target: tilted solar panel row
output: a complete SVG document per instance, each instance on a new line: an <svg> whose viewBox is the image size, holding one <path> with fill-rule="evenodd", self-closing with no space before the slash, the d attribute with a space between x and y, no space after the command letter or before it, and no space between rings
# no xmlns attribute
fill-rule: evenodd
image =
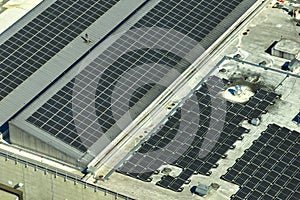
<svg viewBox="0 0 300 200"><path fill-rule="evenodd" d="M295 200L300 198L300 158L299 160L300 145L299 140L300 132L292 131L284 127L281 127L275 124L270 124L257 140L253 142L252 146L248 149L245 152L228 171L226 174L221 177L223 179L239 185L240 187L237 193L230 198L236 200L253 199L284 199Z"/></svg>
<svg viewBox="0 0 300 200"><path fill-rule="evenodd" d="M177 177L166 175L156 184L162 187L176 191L182 191L182 185L189 182L189 178L195 173L199 173L205 175L210 175L210 169L218 166L217 162L220 159L226 157L226 152L230 149L234 149L234 143L238 140L244 139L242 134L249 131L239 125L243 120L250 119L249 116L253 111L266 112L266 110L260 110L260 106L267 97L270 106L278 96L274 93L268 92L262 89L258 90L252 98L259 99L257 105L250 110L246 109L249 105L245 104L231 103L226 101L219 96L219 92L223 91L228 81L214 76L212 76L197 90L193 96L185 101L182 107L175 112L161 128L160 130L156 132L147 140L142 145L117 171L121 173L144 181L152 181L151 176L157 171L159 167L165 164L170 164L184 169Z"/></svg>

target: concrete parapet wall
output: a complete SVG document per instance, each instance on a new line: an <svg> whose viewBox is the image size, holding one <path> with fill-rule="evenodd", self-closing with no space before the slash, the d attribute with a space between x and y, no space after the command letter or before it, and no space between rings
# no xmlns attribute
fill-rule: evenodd
<svg viewBox="0 0 300 200"><path fill-rule="evenodd" d="M24 200L61 200L65 199L72 200L74 199L79 200L114 200L119 199L121 200L126 199L131 200L131 198L127 197L99 187L88 184L83 183L80 179L77 180L71 177L66 174L65 176L60 173L56 174L48 170L37 167L33 167L32 165L27 165L21 162L17 159L5 158L1 153L0 158L0 183L7 185L12 187L20 182L24 184L19 190L23 193Z"/></svg>
<svg viewBox="0 0 300 200"><path fill-rule="evenodd" d="M17 145L24 148L35 151L39 153L43 154L73 165L78 166L78 163L76 159L69 156L50 145L27 133L13 124L11 123L10 122L9 128L10 140L12 144Z"/></svg>

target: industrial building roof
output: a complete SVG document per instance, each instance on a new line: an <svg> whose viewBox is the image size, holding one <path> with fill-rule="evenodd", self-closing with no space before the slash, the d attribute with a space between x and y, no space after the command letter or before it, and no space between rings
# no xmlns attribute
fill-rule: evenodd
<svg viewBox="0 0 300 200"><path fill-rule="evenodd" d="M181 1L157 1L154 7L146 5L149 10L134 18L135 22L132 26L129 22L123 26L124 31L113 35L94 49L82 60L59 80L17 117L10 123L76 159L85 166L92 160L116 138L120 138L119 134L167 88L205 51L218 41L219 37L228 34L227 30L257 1L248 1L236 0L229 3L225 1L220 2L192 1L188 3ZM63 55L66 58L46 63L50 67L42 66L47 69L53 66L68 66L84 53L79 49L73 49L78 45L85 46L80 39L70 43L70 50ZM89 40L96 42L93 36L99 29L85 31L92 35ZM112 8L117 9L121 2Z"/></svg>
<svg viewBox="0 0 300 200"><path fill-rule="evenodd" d="M110 197L106 190L102 193L97 190L87 191L95 185L125 194L136 199L204 199L195 193L205 186L208 190L205 199L246 199L273 198L298 200L300 184L299 149L300 130L297 121L299 110L299 86L300 80L297 71L283 71L280 66L288 60L269 55L265 50L272 42L284 37L298 41L296 37L300 31L295 22L283 11L272 8L275 2L244 1L214 28L215 20L211 21L209 16L202 18L204 14L213 14L216 20L224 12L242 0L226 1L207 1L153 0L141 5L127 21L112 32L107 31L108 37L96 37L103 27L92 25L69 44L68 52L61 51L60 57L54 60L50 59L49 63L69 64L73 58L70 52L81 51L81 44L87 52L79 59L16 117L11 121L10 133L14 143L21 146L0 144L1 148L14 149L9 157L7 152L0 155L6 158L15 158L14 162L7 161L1 172L7 173L0 177L0 181L5 183L9 180L22 181L35 173L34 181L28 180L22 189L27 198L43 193L48 197L62 199L72 199L77 193L79 198L119 198L117 193L114 197ZM42 166L55 162L55 167L62 165L63 170L74 172L75 168L70 169L64 163L69 161L61 156L62 162L47 157L42 152L48 150L46 154L55 157L57 153L50 146L75 159L80 166L85 166L92 160L85 176L73 178L59 173L63 178L57 178L57 171L44 167L40 168L31 164L34 153L34 160L40 160ZM226 27L230 27L215 44L211 45ZM200 56L206 49L209 56ZM234 23L232 22L244 13L243 17ZM123 10L116 4L112 9ZM115 16L109 15L109 21L113 21ZM202 23L206 24L204 28L196 26ZM127 1L129 14L132 8ZM203 34L211 28L211 32L204 36ZM35 150L30 152L20 146ZM34 166L35 170L30 170L29 164ZM43 182L45 187L38 189ZM120 195L120 198L131 198Z"/></svg>
<svg viewBox="0 0 300 200"><path fill-rule="evenodd" d="M97 1L92 4L79 1L71 2L67 1L44 1L15 24L12 29L3 33L0 38L1 50L1 77L0 108L2 112L0 119L1 126L6 122L61 75L100 40L106 36L127 17L144 2L140 0L133 4L128 4L124 1L120 2L116 0L110 1ZM90 38L93 42L88 44L84 43L80 37L88 32ZM114 14L118 11L118 15ZM109 19L110 23L107 23Z"/></svg>

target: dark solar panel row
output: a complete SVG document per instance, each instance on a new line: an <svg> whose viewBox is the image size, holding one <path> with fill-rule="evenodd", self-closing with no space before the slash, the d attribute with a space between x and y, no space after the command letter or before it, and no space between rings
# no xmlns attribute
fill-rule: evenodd
<svg viewBox="0 0 300 200"><path fill-rule="evenodd" d="M1 51L0 56L0 101L21 84L51 58L85 30L89 26L94 22L120 0L94 0L90 1L78 0L74 1L58 0L49 7L0 46Z"/></svg>
<svg viewBox="0 0 300 200"><path fill-rule="evenodd" d="M146 141L142 145L139 150L118 169L118 172L145 181L151 181L151 177L155 171L163 164L171 164L184 169L177 177L165 176L156 184L162 187L181 192L183 183L187 183L191 175L195 173L200 173L206 175L210 175L210 169L218 166L217 161L226 155L227 150L234 148L234 143L238 140L242 140L242 134L248 130L238 125L244 120L254 111L265 112L265 110L261 110L257 107L252 108L247 112L247 105L226 102L217 95L229 81L220 79L213 75L191 98L185 101L184 105L173 114L158 132L154 134ZM277 96L270 92L264 90L260 90L251 98L258 98L259 102L264 102L265 98L272 95L271 104ZM267 94L259 99L262 93ZM191 137L191 133L196 133L192 136Z"/></svg>
<svg viewBox="0 0 300 200"><path fill-rule="evenodd" d="M75 79L74 79L53 96L40 108L31 116L27 120L27 121L44 130L79 150L84 151L94 143L102 135L89 132L87 137L79 137L83 133L78 133L75 127L72 100L73 102L74 94L73 88ZM96 90L95 104L95 108L98 120L94 123L100 123L103 132L105 132L115 124L116 120L122 116L127 111L123 109L126 105L115 108L115 112L118 116L113 116L112 111L109 109L112 101L111 95L116 86L114 86L124 71L127 71L130 65L126 61L121 67L118 61L123 60L122 56L115 64L109 67L98 83L99 84ZM140 71L136 70L134 76L132 76L130 81L123 84L133 84L134 80L138 81L143 76L153 77L155 82L159 82L167 72L162 70L156 71L154 68L152 75L148 73L144 74ZM142 87L137 89L130 97L129 102L129 106L132 106L138 102L154 85L147 84ZM151 58L161 64L170 66L174 65L174 61L158 52L151 54L155 54L157 58ZM135 62L139 58L135 58L136 54L148 56L142 49L141 51L133 52L125 55L132 55L131 61ZM90 123L90 116L86 116L87 118L81 121L83 123ZM48 110L50 106L52 108L59 104L59 109L52 109L50 113ZM87 101L80 102L81 106L85 104L89 107L89 102ZM79 92L80 96L87 91ZM148 103L154 100L154 97L151 98ZM37 119L34 115L42 116ZM71 137L74 142L70 142L70 136ZM80 144L75 141L81 140ZM150 62L150 60L146 60L146 62ZM51 127L50 131L47 127ZM82 138L86 138L84 142ZM92 124L87 124L87 126L91 125Z"/></svg>
<svg viewBox="0 0 300 200"><path fill-rule="evenodd" d="M244 0L222 1L203 1L193 0L189 1L175 0L162 0L138 22L134 25L128 33L123 35L100 55L81 71L83 72L75 78L79 80L82 87L77 88L79 95L94 92L95 102L84 101L80 102L80 110L92 110L91 105L95 105L96 109L96 114L91 121L91 111L85 116L81 115L80 123L85 131L93 126L94 130L84 133L73 130L72 135L79 136L86 147L90 147L96 140L113 128L115 134L122 131L122 127L119 127L117 122L129 112L132 119L136 118L145 108L149 105L190 65L193 60L188 61L183 58L205 37L228 15L232 12L232 8L234 8ZM49 125L65 126L61 121L68 121L71 125L75 121L68 118L69 114L62 120L58 120L58 111L49 115L39 110L36 112L45 118L42 123ZM37 119L31 116L27 121L45 130L56 137L61 133L64 134L63 138L68 138L71 133L65 133L62 129L50 132L37 123ZM175 34L170 38L164 38L171 30L176 30L183 34L189 35L189 42L183 42L181 34ZM143 87L135 88L135 93L129 94L123 91L132 91L134 85L141 81L147 80ZM151 44L153 43L162 45L162 48L169 47L174 50L168 50L157 48L148 48L146 44ZM146 33L138 34L133 30L139 28L147 28L145 27L156 28L156 29L149 29ZM68 114L72 108L69 104L72 100L68 101L61 110L65 110ZM62 89L55 95L64 96L68 96L70 91ZM118 84L123 90L117 93L113 93ZM113 99L123 100L118 106L113 103ZM127 126L132 120L123 120L123 126ZM171 71L176 71L171 77L164 78ZM131 73L129 78L120 81L127 73ZM152 41L155 35L159 35L159 41ZM157 27L163 28L168 32L158 31ZM216 39L210 39L210 44L214 43ZM48 102L56 101L53 96ZM237 21L241 13L235 15ZM131 50L134 47L142 47L142 48ZM164 85L156 84L164 81ZM161 65L168 66L167 68L162 68ZM224 31L220 31L220 36ZM70 144L69 141L62 140ZM78 149L78 146L72 146Z"/></svg>
<svg viewBox="0 0 300 200"><path fill-rule="evenodd" d="M71 109L66 109L66 107L72 108L71 99L72 101L72 92L73 82L70 82L61 90L65 92L62 96L62 92L57 93L47 102L41 107L31 116L26 120L29 122L40 128L54 135L61 140L75 147L83 152L86 151L85 143L84 145L81 140L76 133L76 128L73 121L73 114ZM87 139L86 143L91 145L91 141ZM51 117L55 112L56 114L52 119ZM91 138L91 140L95 140L98 138Z"/></svg>
<svg viewBox="0 0 300 200"><path fill-rule="evenodd" d="M230 13L244 0L221 1L217 0L209 1L204 1L192 0L188 1L176 0L163 0L141 20L132 28L150 27L155 26L164 28L169 29L174 29L190 37L199 42L204 38Z"/></svg>
<svg viewBox="0 0 300 200"><path fill-rule="evenodd" d="M300 133L274 124L271 124L253 144L250 148L246 150L242 157L237 160L233 167L229 168L227 173L220 178L239 185L240 187L239 191L230 198L238 200L250 199L282 199L297 200L300 196L300 157L299 159L300 145L299 140Z"/></svg>

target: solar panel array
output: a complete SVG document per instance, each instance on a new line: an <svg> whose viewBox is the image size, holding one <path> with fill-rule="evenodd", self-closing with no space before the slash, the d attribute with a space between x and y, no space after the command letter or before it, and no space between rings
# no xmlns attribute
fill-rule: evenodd
<svg viewBox="0 0 300 200"><path fill-rule="evenodd" d="M292 131L284 127L281 127L275 124L270 124L266 130L261 135L243 155L236 162L233 167L229 168L227 173L220 178L239 185L240 187L237 193L230 198L236 200L255 199L281 199L298 200L300 197L300 156L299 158L300 146L299 140L300 132Z"/></svg>
<svg viewBox="0 0 300 200"><path fill-rule="evenodd" d="M50 6L0 46L1 51L0 56L0 101L2 100L36 71L41 67L56 54L67 45L108 10L120 0L94 0L90 1L78 0L58 0Z"/></svg>
<svg viewBox="0 0 300 200"><path fill-rule="evenodd" d="M91 88L95 91L95 103L97 119L91 122L90 116L83 117L80 123L85 124L86 127L92 127L100 125L99 129L88 132L83 136L74 129L74 120L70 116L72 108L69 97L71 91L67 88L74 83L74 79L66 86L61 89L57 94L50 98L48 102L35 112L27 121L36 126L44 130L68 144L82 151L89 147L110 129L114 128L114 133L121 132L121 128L116 127L116 122L121 119L128 110L135 110L130 113L132 120L136 117L170 84L190 65L192 61L187 61L183 58L203 39L208 37L210 42L206 45L209 46L229 28L232 24L227 24L218 28L218 34L213 36L208 36L224 18L230 14L234 21L238 19L255 1L234 0L229 2L224 0L222 1L203 1L193 0L189 1L175 0L162 0L149 12L130 29L133 30L137 28L154 27L161 27L167 30L176 30L189 36L195 42L181 45L182 37L179 35L173 35L171 40L166 41L162 40L156 43L165 46L173 46L180 56L169 51L161 49L144 48L127 52L133 46L141 46L152 43L151 36L159 33L154 32L147 35L137 35L129 36L125 34L108 48L97 58L84 68L81 74L77 75L76 79L80 80L84 86L77 94L90 93L86 88ZM142 79L147 79L152 78L152 84L146 84L142 87L137 89L129 98L126 93L120 92L118 98L129 102L129 109L127 105L116 106L115 111L116 115L112 115L112 100L111 96L118 80L125 74L141 65L148 65L139 71L135 71L130 79L124 81L123 86L130 89L130 87ZM178 73L177 77L167 78L163 77L170 72L156 66L165 65L176 70ZM49 105L53 108L54 102L64 105L57 111L47 112ZM89 110L90 102L80 102L81 110ZM233 8L242 3L248 4L237 12L231 13ZM162 80L166 80L167 84L163 86L156 84ZM65 113L65 117L60 117L61 110ZM149 63L157 64L149 66ZM77 142L84 144L80 146ZM64 101L59 103L55 101ZM164 34L159 37L163 38ZM65 127L67 123L69 127Z"/></svg>
<svg viewBox="0 0 300 200"><path fill-rule="evenodd" d="M250 0L246 1L242 0L234 0L230 1L222 0L203 1L195 0L186 1L178 0L163 0L132 28L149 27L155 26L160 27L168 29L174 29L182 33L199 42L205 38L214 29L231 13L232 17L233 15L232 11L243 2L243 6L236 12L242 12L237 15L242 14L250 8L256 0ZM225 27L218 27L218 32L214 35L209 35L211 42L206 44L201 43L204 48L208 48L215 40L219 38L221 34L225 32L229 27L223 26ZM237 20L237 19L232 18L233 22Z"/></svg>
<svg viewBox="0 0 300 200"><path fill-rule="evenodd" d="M245 120L254 117L258 117L265 112L268 106L273 103L277 95L274 93L261 89L244 105L236 103L225 102L217 93L224 90L224 86L228 81L212 75L208 80L192 97L184 102L183 106L174 113L162 127L159 131L155 132L148 140L144 142L137 152L127 159L117 171L123 174L145 181L152 181L151 177L158 168L164 164L171 164L184 170L176 177L166 175L156 184L162 187L176 191L181 191L183 184L188 182L188 180L195 172L206 175L210 174L209 170L214 167L218 167L217 163L220 158L224 157L228 150L234 148L234 143L238 140L242 140L242 134L248 131L238 124ZM193 130L193 124L196 123L196 130ZM189 136L195 131L194 137ZM206 152L205 156L199 156ZM183 109L185 111L182 116ZM212 149L211 145L214 145Z"/></svg>

